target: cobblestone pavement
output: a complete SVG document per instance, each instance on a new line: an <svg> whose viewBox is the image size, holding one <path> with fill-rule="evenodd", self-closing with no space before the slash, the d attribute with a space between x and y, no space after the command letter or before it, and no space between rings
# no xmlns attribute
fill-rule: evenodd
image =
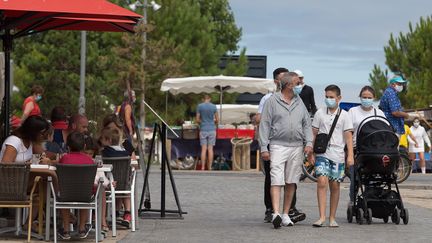
<svg viewBox="0 0 432 243"><path fill-rule="evenodd" d="M263 174L256 172L199 172L175 171L174 173L182 209L187 212L183 220L168 220L140 219L139 231L128 234L121 242L289 242L418 242L430 242L432 238L431 226L432 222L432 192L430 187L432 180L432 175L412 175L401 187L404 201L410 213L410 221L408 225L384 224L381 219L373 219L372 225L365 225L349 224L346 219L346 208L348 200L348 183L342 183L341 188L341 196L337 218L340 228L312 228L312 223L318 219L318 213L316 195L316 184L309 182L300 183L298 190L298 208L302 209L307 215L306 220L297 224L293 227L284 227L278 230L273 229L271 224L263 223L264 210L263 201ZM160 208L160 174L159 170L152 169L150 177L150 186L152 201L152 208ZM176 209L169 181L167 176L167 209Z"/></svg>

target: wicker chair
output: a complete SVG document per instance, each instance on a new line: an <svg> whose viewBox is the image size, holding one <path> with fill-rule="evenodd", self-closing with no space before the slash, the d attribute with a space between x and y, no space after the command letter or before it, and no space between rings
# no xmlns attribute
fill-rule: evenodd
<svg viewBox="0 0 432 243"><path fill-rule="evenodd" d="M98 215L98 196L101 189L101 181L99 184L95 195L93 195L93 185L97 169L97 164L72 165L70 164L57 164L57 171L59 195L56 195L52 181L49 179L51 190L53 197L53 202L54 234L54 242L57 242L57 221L56 213L57 209L90 209L95 210L95 214ZM99 222L97 216L95 220L96 226L95 238L97 243L99 240Z"/></svg>
<svg viewBox="0 0 432 243"><path fill-rule="evenodd" d="M110 195L110 196L107 200L108 203L111 202L110 197L121 198L125 198L129 197L128 194L130 194L131 202L131 231L134 232L136 228L136 223L135 200L135 188L136 172L131 166L131 157L127 156L128 157L103 157L103 164L111 164L113 167L112 171L114 179L117 183L114 189L114 195ZM111 204L112 210L114 214L112 223L113 231L113 235L114 237L115 225L115 205Z"/></svg>
<svg viewBox="0 0 432 243"><path fill-rule="evenodd" d="M30 169L30 165L20 164L0 164L0 208L28 208L29 210L28 225L27 242L30 242L31 234L33 203L34 198L36 195L35 191L36 187L39 183L41 178L39 176L35 177L29 197L27 193ZM39 213L39 217L41 217L40 212Z"/></svg>

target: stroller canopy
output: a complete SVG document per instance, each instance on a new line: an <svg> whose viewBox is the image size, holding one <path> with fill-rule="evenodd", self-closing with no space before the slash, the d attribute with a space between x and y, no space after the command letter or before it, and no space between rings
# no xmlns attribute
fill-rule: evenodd
<svg viewBox="0 0 432 243"><path fill-rule="evenodd" d="M372 116L365 119L360 123L359 128L357 132L357 142L356 140L357 148L359 153L363 152L372 153L397 153L398 151L399 140L393 129L393 128L386 118L379 116Z"/></svg>

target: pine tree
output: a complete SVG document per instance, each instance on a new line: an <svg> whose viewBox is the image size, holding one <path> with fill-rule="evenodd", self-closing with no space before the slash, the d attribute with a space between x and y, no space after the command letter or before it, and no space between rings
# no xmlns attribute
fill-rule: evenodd
<svg viewBox="0 0 432 243"><path fill-rule="evenodd" d="M398 38L392 34L388 43L384 48L386 60L386 64L393 73L403 76L408 81L406 94L402 95L402 104L407 108L425 108L432 104L432 21L431 17L421 18L414 28L410 22L408 33L399 33ZM369 75L371 80L380 80L381 74L375 64L373 72Z"/></svg>
<svg viewBox="0 0 432 243"><path fill-rule="evenodd" d="M369 81L376 92L376 99L380 99L385 89L386 87L387 89L388 84L387 79L388 81L388 70L381 70L380 66L379 66L375 64L371 74L369 74Z"/></svg>

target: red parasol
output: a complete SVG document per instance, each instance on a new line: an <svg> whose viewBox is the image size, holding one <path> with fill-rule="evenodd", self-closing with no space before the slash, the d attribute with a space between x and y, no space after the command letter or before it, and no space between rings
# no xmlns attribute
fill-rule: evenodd
<svg viewBox="0 0 432 243"><path fill-rule="evenodd" d="M13 40L20 37L37 33L49 30L83 30L94 31L117 32L133 32L133 28L142 16L107 1L103 0L24 0L4 0L0 2L0 31L2 32L3 46L5 54L5 77L4 118L4 138L9 134L10 92L10 54L12 47Z"/></svg>

